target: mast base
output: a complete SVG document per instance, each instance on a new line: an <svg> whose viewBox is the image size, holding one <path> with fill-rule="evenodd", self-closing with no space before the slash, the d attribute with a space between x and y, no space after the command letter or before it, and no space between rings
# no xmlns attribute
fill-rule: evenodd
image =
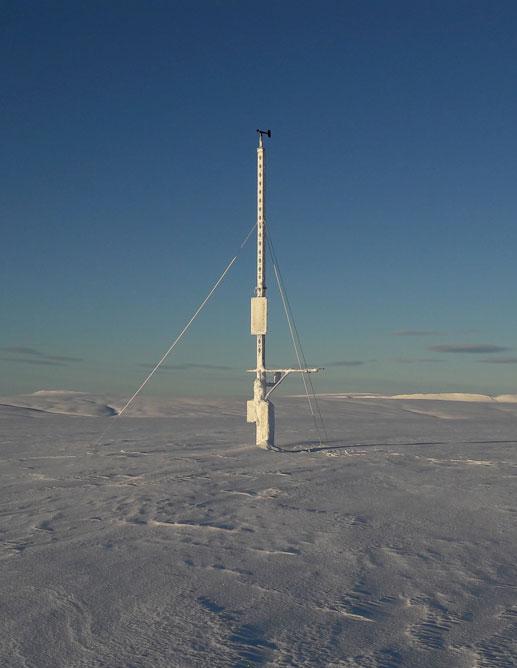
<svg viewBox="0 0 517 668"><path fill-rule="evenodd" d="M274 447L275 424L275 415L274 406L271 401L259 399L260 400L249 400L247 403L247 422L256 422L256 445L264 449L269 449Z"/></svg>

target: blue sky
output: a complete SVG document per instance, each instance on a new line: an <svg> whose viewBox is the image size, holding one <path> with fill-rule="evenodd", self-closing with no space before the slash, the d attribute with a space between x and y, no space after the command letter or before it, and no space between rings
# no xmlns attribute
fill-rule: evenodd
<svg viewBox="0 0 517 668"><path fill-rule="evenodd" d="M259 3L240 1L24 2L3 2L0 17L1 138L0 209L2 231L0 393L11 394L47 388L128 394L174 338L236 250L255 219L255 128L270 127L274 135L268 143L268 221L309 362L328 366L316 383L319 391L442 391L517 392L516 226L517 6L514 2L283 1ZM248 395L250 380L242 371L254 363L254 342L249 333L249 300L254 288L254 247L249 243L230 275L169 362L172 367L153 378L147 394ZM292 365L293 356L270 274L271 320L270 363ZM293 380L287 391L301 389Z"/></svg>

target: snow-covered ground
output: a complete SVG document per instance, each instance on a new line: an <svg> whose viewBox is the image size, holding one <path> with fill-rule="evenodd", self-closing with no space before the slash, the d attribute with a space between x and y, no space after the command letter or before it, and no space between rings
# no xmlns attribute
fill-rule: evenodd
<svg viewBox="0 0 517 668"><path fill-rule="evenodd" d="M517 403L509 401L455 401L334 395L320 399L330 443L319 449L303 399L277 399L278 441L284 452L267 452L253 447L253 426L244 423L244 401L144 400L131 414L168 417L113 417L123 402L73 393L44 393L0 400L1 519L0 574L0 665L12 668L146 668L202 666L406 667L511 667L517 665ZM99 444L98 438L109 423L112 427Z"/></svg>

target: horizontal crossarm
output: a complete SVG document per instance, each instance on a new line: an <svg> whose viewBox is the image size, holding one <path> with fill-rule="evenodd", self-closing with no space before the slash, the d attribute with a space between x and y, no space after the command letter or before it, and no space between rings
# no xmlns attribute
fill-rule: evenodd
<svg viewBox="0 0 517 668"><path fill-rule="evenodd" d="M259 369L261 370L253 369L247 369L246 372L252 373L256 373L257 371L261 371L267 373L281 373L285 374L294 373L315 373L324 369L323 366L319 368L304 368L274 369Z"/></svg>
<svg viewBox="0 0 517 668"><path fill-rule="evenodd" d="M267 400L273 391L284 381L286 377L292 373L315 373L321 370L321 368L290 368L286 369L266 369L260 370L266 373L273 373L273 382L267 384L270 388L265 395L264 399ZM251 370L247 370L247 372L254 373L258 370L253 369Z"/></svg>

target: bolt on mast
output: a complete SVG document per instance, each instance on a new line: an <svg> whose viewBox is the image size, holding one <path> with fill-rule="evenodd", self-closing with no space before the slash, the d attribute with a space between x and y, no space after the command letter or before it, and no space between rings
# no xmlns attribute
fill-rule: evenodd
<svg viewBox="0 0 517 668"><path fill-rule="evenodd" d="M268 398L274 389L291 373L313 373L321 370L317 368L281 369L267 369L265 356L267 327L266 267L265 238L266 234L265 221L265 151L263 143L263 136L271 137L271 130L257 130L259 137L257 152L257 274L255 296L251 298L251 334L256 336L256 368L247 370L256 374L253 386L253 399L247 402L247 422L256 423L256 443L259 447L267 449L274 447L274 437L275 425L274 406ZM273 377L270 383L267 378L267 373L272 373Z"/></svg>

